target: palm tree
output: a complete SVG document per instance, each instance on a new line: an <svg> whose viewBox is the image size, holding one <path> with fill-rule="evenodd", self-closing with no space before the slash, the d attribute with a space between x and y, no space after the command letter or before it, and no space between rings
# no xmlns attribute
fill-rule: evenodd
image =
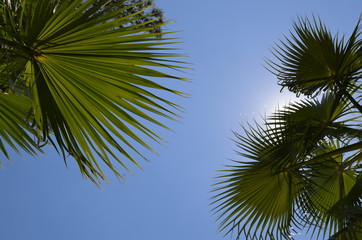
<svg viewBox="0 0 362 240"><path fill-rule="evenodd" d="M181 107L166 99L175 95L184 96L184 94L167 86L173 83L161 84L159 80L187 80L170 74L170 70L182 68L183 63L170 59L181 56L164 45L172 43L169 38L163 37L168 33L153 32L152 29L159 28L168 23L149 24L158 19L154 17L148 21L136 22L141 18L148 17L143 12L148 9L138 7L143 2L137 2L132 5L122 5L123 1L114 2L110 5L108 0L73 0L66 3L62 0L7 0L0 3L0 47L1 51L0 74L0 149L9 159L8 148L12 148L18 152L22 150L31 155L35 155L42 151L43 145L52 145L66 159L69 155L76 161L83 176L87 177L96 183L106 179L102 171L102 164L112 170L117 176L122 178L122 174L116 168L115 163L130 171L129 164L140 167L140 159L146 159L142 149L154 151L149 142L165 141L153 130L159 127L168 129L163 120L179 118L177 112ZM130 14L123 14L131 8L139 10ZM117 9L111 12L110 7Z"/></svg>
<svg viewBox="0 0 362 240"><path fill-rule="evenodd" d="M221 173L216 184L213 200L214 212L219 215L220 230L229 233L236 233L236 239L272 239L293 239L293 235L302 230L321 239L353 240L362 238L362 181L361 177L362 143L362 132L360 120L362 116L360 82L362 74L362 45L360 20L349 38L332 35L317 17L312 20L299 18L293 25L294 29L290 37L275 47L273 52L278 62L268 60L269 69L276 75L282 88L287 88L298 95L305 95L305 99L298 102L291 103L264 120L263 124L249 125L243 128L244 135L234 132L238 149L237 154L247 160L236 160Z"/></svg>

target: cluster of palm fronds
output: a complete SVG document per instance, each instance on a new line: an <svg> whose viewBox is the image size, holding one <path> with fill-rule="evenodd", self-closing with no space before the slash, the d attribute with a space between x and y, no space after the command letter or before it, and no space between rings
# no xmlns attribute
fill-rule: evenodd
<svg viewBox="0 0 362 240"><path fill-rule="evenodd" d="M9 0L0 2L0 149L9 159L8 146L16 150L23 149L28 153L34 155L41 151L43 145L50 143L65 158L70 155L76 160L83 175L96 182L105 177L97 160L101 159L117 176L122 177L112 161L116 161L127 170L129 162L139 167L139 159L145 158L141 148L153 150L149 143L164 141L153 131L154 127L168 128L162 123L163 118L173 119L178 116L174 111L180 107L169 101L167 93L179 95L183 94L157 82L157 79L185 80L158 70L180 68L182 63L169 59L180 56L164 46L172 42L160 30L165 24L148 8L152 8L150 1L64 0ZM160 91L165 93L162 98Z"/></svg>
<svg viewBox="0 0 362 240"><path fill-rule="evenodd" d="M261 124L255 126L243 127L244 134L235 133L239 156L248 160L236 161L224 171L216 185L214 200L214 211L219 214L220 228L227 233L236 233L236 239L279 239L293 239L293 235L302 232L307 232L321 239L350 240L362 239L362 208L361 204L362 190L361 168L362 152L362 132L360 118L362 114L361 100L362 46L360 20L349 38L332 35L318 18L311 21L306 18L294 22L294 31L291 36L274 48L274 54L279 63L268 61L271 70L277 77L281 86L297 94L306 96L305 100L293 103L275 112Z"/></svg>

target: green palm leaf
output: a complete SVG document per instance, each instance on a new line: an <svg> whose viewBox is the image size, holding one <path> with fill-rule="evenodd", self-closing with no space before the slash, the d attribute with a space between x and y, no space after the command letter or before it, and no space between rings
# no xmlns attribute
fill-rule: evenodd
<svg viewBox="0 0 362 240"><path fill-rule="evenodd" d="M304 211L308 212L304 220L309 223L314 233L318 228L318 237L323 231L323 238L329 236L338 231L347 227L350 219L349 213L350 209L358 204L359 200L350 198L348 205L346 196L348 196L351 190L361 185L357 181L358 172L354 167L352 168L347 164L352 156L346 158L343 154L339 153L331 156L328 158L309 164L305 167L306 171L305 175L309 178L310 183L303 194L305 198L304 201L300 201L300 203L303 207ZM330 140L328 141L324 141L314 150L313 154L318 155L340 148L340 143L337 141Z"/></svg>
<svg viewBox="0 0 362 240"><path fill-rule="evenodd" d="M271 129L265 131L260 125L249 130L244 129L246 137L235 133L238 145L243 151L237 153L251 161L234 161L237 165L229 166L230 170L225 170L225 173L219 177L220 181L214 191L218 192L214 197L214 212L219 214L220 224L220 231L227 229L226 234L237 230L237 239L243 235L249 239L270 239L287 237L291 234L290 229L294 220L294 201L300 194L301 190L305 184L300 169L293 169L289 167L294 163L299 162L303 155L295 155L303 146L297 143L290 144L289 137L292 136L281 135Z"/></svg>
<svg viewBox="0 0 362 240"><path fill-rule="evenodd" d="M358 40L360 33L360 20L349 39L345 41L344 37L339 38L337 34L334 38L320 20L313 19L313 23L306 19L300 19L293 24L295 33L291 33L291 37L288 38L274 49L274 54L280 62L279 64L269 60L268 63L272 70L278 77L280 86L288 88L291 91L298 94L313 95L325 90L332 90L341 89L341 87L354 89L357 88L356 81L360 76L361 72L361 41Z"/></svg>
<svg viewBox="0 0 362 240"><path fill-rule="evenodd" d="M115 11L107 11L107 1L88 1L76 0L69 4L58 4L58 1L18 1L20 10L6 4L3 10L6 16L3 25L3 48L26 60L22 70L23 83L31 94L31 103L35 129L39 139L52 141L65 158L69 153L77 161L82 173L93 181L97 181L99 177L105 179L96 158L100 158L118 176L123 177L113 166L112 159L118 161L125 169L130 170L126 159L134 165L139 166L139 158L145 158L140 151L140 147L154 151L148 142L153 141L159 142L164 140L148 126L152 125L167 128L161 121L160 117L174 119L178 116L174 111L179 106L158 95L160 91L178 95L185 95L156 82L156 78L186 80L157 70L162 68L175 69L181 68L179 63L168 59L180 56L169 52L170 48L163 46L172 42L165 38L157 40L152 36L161 36L161 33L146 33L150 28L139 24L121 28L117 26L129 24L137 18L137 13L120 17L118 15L133 6L120 7ZM10 56L10 62L16 61Z"/></svg>
<svg viewBox="0 0 362 240"><path fill-rule="evenodd" d="M40 150L33 138L34 130L26 123L29 121L28 117L30 109L31 99L25 96L19 96L12 94L5 94L0 92L0 149L9 160L10 158L8 152L4 143L5 142L8 146L12 147L15 151L19 152L18 147L24 150L31 155L36 155Z"/></svg>

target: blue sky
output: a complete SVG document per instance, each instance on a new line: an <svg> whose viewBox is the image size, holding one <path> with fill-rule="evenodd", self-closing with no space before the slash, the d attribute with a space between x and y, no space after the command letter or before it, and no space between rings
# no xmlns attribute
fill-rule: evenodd
<svg viewBox="0 0 362 240"><path fill-rule="evenodd" d="M52 149L47 149L47 154L36 159L26 156L13 155L13 164L3 160L4 168L0 170L0 239L15 240L41 240L45 239L60 240L86 239L91 240L218 240L231 238L217 233L215 218L210 212L211 187L218 170L232 158L236 157L233 152L232 130L240 131L239 123L258 119L294 97L290 94L279 92L280 88L275 79L262 65L264 59L271 56L269 49L291 29L292 20L299 15L306 16L319 15L332 32L351 33L360 14L362 5L359 0L334 1L321 0L269 1L253 1L231 0L227 1L201 0L155 0L156 5L165 12L166 19L176 21L167 28L182 31L175 34L183 43L178 45L188 57L182 60L192 63L193 71L187 71L183 76L193 79L192 83L176 85L191 96L187 99L176 99L186 110L181 121L170 123L175 132L166 132L162 135L169 141L163 146L157 146L158 155L149 155L151 163L144 162L142 170L135 170L134 174L126 174L126 181L120 182L109 173L110 184L103 184L101 189L94 186L90 181L82 179L76 165L69 161L68 170L62 160Z"/></svg>

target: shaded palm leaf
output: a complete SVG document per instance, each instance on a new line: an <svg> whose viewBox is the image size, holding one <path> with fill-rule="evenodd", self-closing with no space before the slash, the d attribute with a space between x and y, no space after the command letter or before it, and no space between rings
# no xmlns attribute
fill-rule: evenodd
<svg viewBox="0 0 362 240"><path fill-rule="evenodd" d="M340 211L337 216L336 214L335 217L337 218L341 218L345 220L345 227L341 229L332 235L328 240L350 240L361 239L362 237L362 216L361 201L359 200L359 201L354 203L354 205L345 205L341 201L339 206L344 205L344 211L341 213ZM359 189L359 193L361 196L361 192Z"/></svg>
<svg viewBox="0 0 362 240"><path fill-rule="evenodd" d="M280 62L279 64L269 60L268 63L272 70L277 76L282 87L286 87L291 91L298 94L312 95L324 90L330 90L353 89L357 88L356 83L361 73L361 41L359 40L360 30L360 21L357 25L349 39L345 41L344 37L339 38L337 34L334 38L320 20L313 19L313 23L306 19L300 19L293 24L295 33L291 33L291 37L288 38L274 49L274 54Z"/></svg>
<svg viewBox="0 0 362 240"><path fill-rule="evenodd" d="M314 233L317 229L317 235L323 234L324 239L334 233L346 228L350 218L348 215L351 207L355 206L358 201L350 199L348 208L346 197L351 190L360 185L357 181L357 172L345 163L349 161L350 157L346 158L340 153L318 161L313 162L305 166L305 175L309 180L310 183L303 193L304 201L299 202L304 212L308 213L303 220L307 222ZM331 140L324 141L312 152L317 156L334 150L340 148L340 144L338 141Z"/></svg>

